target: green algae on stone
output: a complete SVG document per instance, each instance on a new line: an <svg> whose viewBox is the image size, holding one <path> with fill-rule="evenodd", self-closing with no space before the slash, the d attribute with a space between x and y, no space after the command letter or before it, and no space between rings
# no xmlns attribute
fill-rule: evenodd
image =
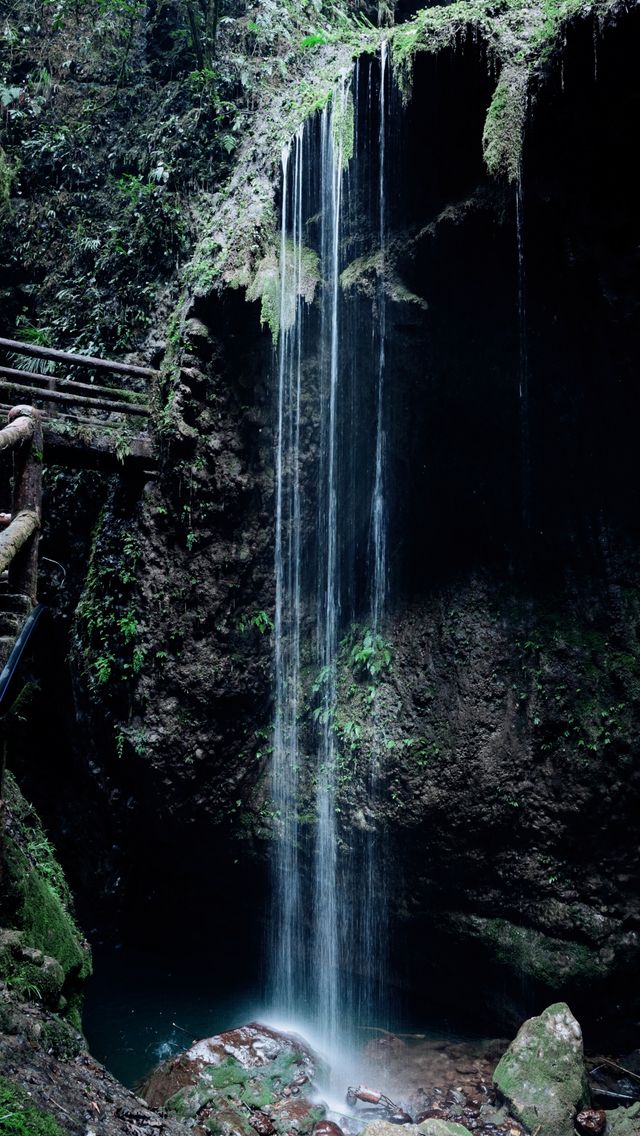
<svg viewBox="0 0 640 1136"><path fill-rule="evenodd" d="M495 1069L493 1081L496 1089L508 1104L511 1112L530 1131L536 1131L539 1136L574 1136L573 1118L578 1110L589 1103L589 1091L585 1071L581 1028L566 1003L559 1002L550 1006L539 1016L526 1021Z"/></svg>
<svg viewBox="0 0 640 1136"><path fill-rule="evenodd" d="M436 54L455 47L470 33L485 44L499 69L498 83L488 109L483 138L483 146L486 168L491 175L503 177L512 182L516 180L521 159L529 88L533 78L543 72L561 45L563 30L573 18L603 14L614 6L604 0L546 0L533 4L526 0L505 0L497 4L492 0L456 0L451 4L422 9L410 20L391 31L391 55L394 72L405 103L410 99L414 59L420 53Z"/></svg>
<svg viewBox="0 0 640 1136"><path fill-rule="evenodd" d="M510 181L517 181L524 134L527 99L527 77L524 69L513 66L504 68L488 109L483 134L483 151L486 167L490 174L506 173Z"/></svg>
<svg viewBox="0 0 640 1136"><path fill-rule="evenodd" d="M5 834L2 895L5 922L14 930L4 932L3 948L0 954L0 977L28 997L36 997L53 1007L57 1006L64 988L69 984L75 985L91 974L91 956L72 915L70 893L60 866L35 812L22 795L12 775L6 772L4 791L7 807L11 820L11 830ZM65 1010L79 1026L75 1003L70 1003Z"/></svg>
<svg viewBox="0 0 640 1136"><path fill-rule="evenodd" d="M353 95L350 89L342 89L335 92L333 96L332 132L334 146L340 156L342 169L345 170L354 153L355 128L355 109Z"/></svg>
<svg viewBox="0 0 640 1136"><path fill-rule="evenodd" d="M481 942L497 961L548 986L550 990L557 989L560 982L588 982L602 976L607 968L598 951L583 944L553 937L530 927L516 925L505 919L491 919L476 915L458 914L451 916L451 926L457 935L461 934Z"/></svg>
<svg viewBox="0 0 640 1136"><path fill-rule="evenodd" d="M637 1102L627 1108L621 1107L606 1111L606 1136L637 1136L640 1131L640 1102Z"/></svg>
<svg viewBox="0 0 640 1136"><path fill-rule="evenodd" d="M4 1136L65 1136L64 1131L53 1117L42 1112L33 1105L27 1093L5 1077L0 1077L0 1130Z"/></svg>
<svg viewBox="0 0 640 1136"><path fill-rule="evenodd" d="M294 324L298 299L302 299L308 304L312 304L319 279L319 259L316 251L303 245L296 249L291 239L287 238L284 243L285 272L284 277L284 298L281 294L281 266L273 251L269 253L258 264L254 277L247 291L246 297L249 302L261 301L261 324L269 327L274 343L278 338L281 330L289 330Z"/></svg>
<svg viewBox="0 0 640 1136"><path fill-rule="evenodd" d="M464 1126L455 1122L445 1120L438 1118L430 1118L418 1125L418 1131L425 1136L471 1136L469 1130Z"/></svg>

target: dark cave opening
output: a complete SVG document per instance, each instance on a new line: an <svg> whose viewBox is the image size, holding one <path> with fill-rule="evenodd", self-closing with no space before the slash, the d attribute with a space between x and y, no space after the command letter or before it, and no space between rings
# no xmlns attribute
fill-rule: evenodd
<svg viewBox="0 0 640 1136"><path fill-rule="evenodd" d="M483 174L480 144L483 118L492 87L486 60L473 44L437 60L419 58L412 97L403 125L403 140L394 187L394 228L401 250L397 263L405 285L429 304L427 312L409 305L390 305L391 406L390 483L399 490L393 505L398 590L412 596L439 579L492 564L542 579L560 579L569 564L575 571L601 571L601 540L604 529L634 541L637 535L637 479L634 475L634 436L638 405L633 373L638 348L637 291L637 173L631 147L639 94L633 56L638 16L634 12L614 28L597 33L591 20L576 23L554 70L538 92L528 120L523 169L524 361L521 354L515 188L490 186ZM528 378L528 398L518 398L522 365ZM529 441L524 470L523 429Z"/></svg>

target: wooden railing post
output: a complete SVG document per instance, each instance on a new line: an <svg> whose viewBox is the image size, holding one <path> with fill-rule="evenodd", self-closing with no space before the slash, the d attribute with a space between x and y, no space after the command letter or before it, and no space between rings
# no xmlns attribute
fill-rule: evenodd
<svg viewBox="0 0 640 1136"><path fill-rule="evenodd" d="M40 412L30 406L21 405L12 408L8 415L9 423L26 416L33 420L33 431L31 439L15 449L14 458L12 514L15 519L21 512L35 513L40 523L42 502L42 462L43 458L42 421ZM9 588L27 596L35 603L37 590L39 525L16 555L9 566Z"/></svg>

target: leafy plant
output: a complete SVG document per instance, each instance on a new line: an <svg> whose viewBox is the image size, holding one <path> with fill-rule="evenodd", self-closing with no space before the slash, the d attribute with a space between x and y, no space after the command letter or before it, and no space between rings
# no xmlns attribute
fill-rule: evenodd
<svg viewBox="0 0 640 1136"><path fill-rule="evenodd" d="M267 632L271 632L275 629L273 622L266 611L260 610L249 616L242 616L238 623L239 630L244 633L249 627L254 627L263 635Z"/></svg>
<svg viewBox="0 0 640 1136"><path fill-rule="evenodd" d="M391 647L380 634L368 629L364 632L362 640L358 642L351 648L350 657L352 662L357 668L375 678L391 666L393 657Z"/></svg>

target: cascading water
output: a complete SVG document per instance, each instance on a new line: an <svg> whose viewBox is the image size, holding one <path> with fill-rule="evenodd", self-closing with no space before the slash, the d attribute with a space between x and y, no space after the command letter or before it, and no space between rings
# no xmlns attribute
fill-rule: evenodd
<svg viewBox="0 0 640 1136"><path fill-rule="evenodd" d="M387 592L385 452L385 158L388 70L385 44L376 76L370 60L364 85L358 64L353 78L343 77L322 114L299 130L283 153L281 226L275 517L275 715L272 792L277 829L274 843L271 996L278 1015L311 1024L327 1049L342 1042L357 1018L373 1014L380 991L384 915L373 811L378 770L374 753L360 775L369 821L361 832L341 815L339 791L344 758L338 734L340 640L356 616L379 638ZM366 304L345 294L340 274L362 252L363 229L378 247L376 296ZM305 795L314 817L300 821L300 802ZM362 94L365 127L355 129ZM374 101L377 130L369 128L368 114ZM370 194L372 168L377 170L377 194ZM309 688L315 692L317 704L310 715ZM317 266L317 300L310 301Z"/></svg>
<svg viewBox="0 0 640 1136"><path fill-rule="evenodd" d="M282 157L283 182L286 191L292 164L293 204L291 224L294 239L289 244L288 192L283 192L280 261L282 282L279 313L279 373L276 467L275 567L276 595L274 629L275 651L275 714L271 790L280 828L274 847L273 993L275 1002L288 1015L294 1011L299 983L298 967L302 952L301 905L298 854L298 704L300 688L300 639L301 617L300 556L301 527L299 449L303 318L301 289L301 231L304 135L300 129Z"/></svg>

